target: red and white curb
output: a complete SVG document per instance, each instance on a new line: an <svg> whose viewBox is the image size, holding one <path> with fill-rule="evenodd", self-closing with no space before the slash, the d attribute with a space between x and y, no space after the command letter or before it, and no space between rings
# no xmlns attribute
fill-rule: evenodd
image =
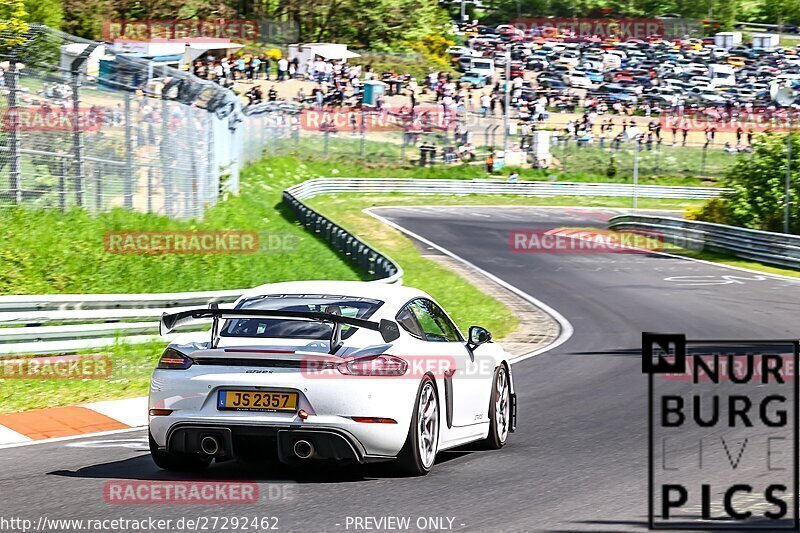
<svg viewBox="0 0 800 533"><path fill-rule="evenodd" d="M60 440L87 435L120 432L146 426L148 421L148 400L146 396L127 399L96 402L82 405L40 409L15 413L0 414L0 448L54 440Z"/></svg>

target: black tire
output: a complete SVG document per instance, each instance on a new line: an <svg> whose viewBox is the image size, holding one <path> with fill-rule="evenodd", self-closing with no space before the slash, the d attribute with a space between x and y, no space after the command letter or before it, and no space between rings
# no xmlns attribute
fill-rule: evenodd
<svg viewBox="0 0 800 533"><path fill-rule="evenodd" d="M395 462L395 466L403 473L414 476L426 475L431 469L435 461L435 455L438 449L440 413L438 396L434 382L429 376L425 376L420 383L414 403L412 417L406 441ZM434 457L427 466L423 460L419 445L420 426L419 413L419 405L421 401L423 392L429 384L432 388L433 396L435 403L436 433L433 451Z"/></svg>
<svg viewBox="0 0 800 533"><path fill-rule="evenodd" d="M486 448L493 450L501 449L506 443L508 437L511 420L511 405L509 371L504 365L500 365L495 371L492 383L492 390L489 408L490 431L484 442ZM503 435L498 426L498 413L497 404L500 393L498 390L498 381L503 374L505 381L505 401L508 405L506 410L507 414L505 418L506 429Z"/></svg>
<svg viewBox="0 0 800 533"><path fill-rule="evenodd" d="M149 435L149 446L151 456L154 462L159 468L170 471L180 471L184 472L201 471L208 467L213 458L196 454L170 453L164 450L160 450L151 435Z"/></svg>

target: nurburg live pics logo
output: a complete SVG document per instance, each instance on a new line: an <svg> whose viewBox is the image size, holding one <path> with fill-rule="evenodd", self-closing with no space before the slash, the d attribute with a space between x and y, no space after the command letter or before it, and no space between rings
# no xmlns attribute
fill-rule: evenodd
<svg viewBox="0 0 800 533"><path fill-rule="evenodd" d="M684 334L642 333L642 370L648 377L648 523L650 529L681 530L770 531L800 529L798 499L798 355L800 345L797 340L735 341L687 340Z"/></svg>

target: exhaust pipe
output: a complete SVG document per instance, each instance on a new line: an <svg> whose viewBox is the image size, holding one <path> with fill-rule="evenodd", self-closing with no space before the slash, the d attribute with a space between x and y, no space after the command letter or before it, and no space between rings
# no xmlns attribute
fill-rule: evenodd
<svg viewBox="0 0 800 533"><path fill-rule="evenodd" d="M206 436L201 439L200 447L203 453L214 456L219 452L221 447L218 438L214 436Z"/></svg>
<svg viewBox="0 0 800 533"><path fill-rule="evenodd" d="M301 459L306 459L312 456L314 452L314 448L312 444L308 441L304 440L299 440L295 442L293 449L296 456Z"/></svg>

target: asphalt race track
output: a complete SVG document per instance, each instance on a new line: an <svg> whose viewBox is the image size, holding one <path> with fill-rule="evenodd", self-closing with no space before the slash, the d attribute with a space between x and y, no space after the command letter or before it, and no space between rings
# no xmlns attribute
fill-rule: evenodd
<svg viewBox="0 0 800 533"><path fill-rule="evenodd" d="M509 250L509 231L590 225L601 226L614 211L519 207L489 208L378 208L374 212L458 255L555 308L574 326L574 335L558 348L513 365L520 412L517 430L507 447L498 452L463 450L442 453L433 473L424 478L396 478L373 466L347 471L309 469L298 473L272 467L256 470L235 465L213 466L203 479L256 481L259 485L260 506L110 505L103 496L108 481L188 479L158 470L150 460L143 431L0 450L0 487L3 515L30 518L172 518L208 516L278 517L278 531L357 531L349 517L410 517L413 531L418 518L445 517L443 529L458 531L644 531L646 524L647 424L646 378L641 374L641 331L684 332L691 338L797 338L800 331L800 287L798 283L655 254L585 253L515 253Z"/></svg>

